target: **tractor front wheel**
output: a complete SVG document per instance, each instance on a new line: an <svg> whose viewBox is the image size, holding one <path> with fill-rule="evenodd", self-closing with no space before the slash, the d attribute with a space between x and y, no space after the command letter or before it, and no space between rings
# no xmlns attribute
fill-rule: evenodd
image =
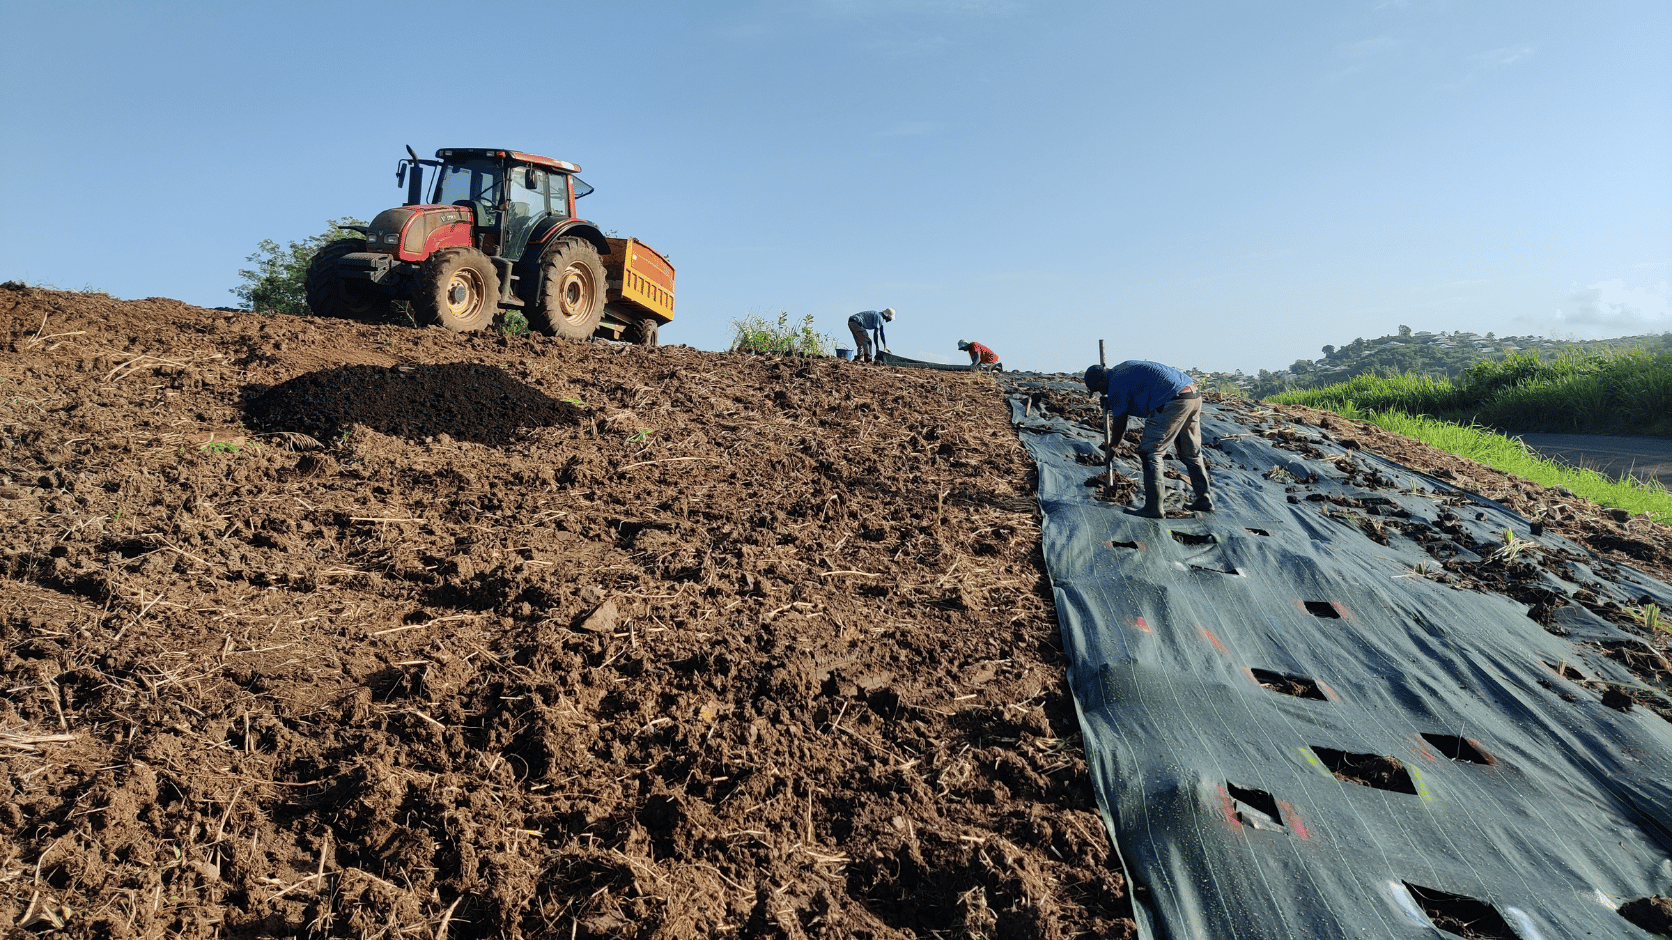
<svg viewBox="0 0 1672 940"><path fill-rule="evenodd" d="M304 286L307 305L315 316L356 320L371 323L385 322L393 302L368 285L344 280L337 271L338 262L345 255L368 250L364 238L344 238L329 243L319 250L310 261L305 277Z"/></svg>
<svg viewBox="0 0 1672 940"><path fill-rule="evenodd" d="M485 254L473 248L452 248L436 252L420 267L414 297L414 305L425 319L454 332L472 332L492 324L498 308L499 296L499 280L493 265Z"/></svg>
<svg viewBox="0 0 1672 940"><path fill-rule="evenodd" d="M596 248L582 237L566 237L558 240L542 262L542 277L539 301L530 312L530 325L543 332L577 340L587 340L597 329L604 311L606 283L605 273Z"/></svg>

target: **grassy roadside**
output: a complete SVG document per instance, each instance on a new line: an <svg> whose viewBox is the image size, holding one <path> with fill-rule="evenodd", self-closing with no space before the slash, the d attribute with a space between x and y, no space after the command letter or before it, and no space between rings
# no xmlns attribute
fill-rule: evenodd
<svg viewBox="0 0 1672 940"><path fill-rule="evenodd" d="M1502 360L1483 360L1468 367L1462 381L1406 374L1358 376L1347 382L1321 388L1298 390L1271 397L1271 401L1336 411L1346 404L1369 411L1425 415L1463 426L1482 426L1520 433L1545 432L1672 436L1672 352L1622 351L1559 356L1546 361L1536 353L1514 354Z"/></svg>
<svg viewBox="0 0 1672 940"><path fill-rule="evenodd" d="M1339 414L1348 419L1368 422L1389 431L1419 440L1445 451L1546 486L1563 487L1602 506L1623 509L1635 514L1643 513L1663 523L1672 524L1672 492L1654 480L1644 483L1628 478L1617 481L1593 470L1566 466L1543 457L1516 438L1512 438L1478 426L1462 425L1394 410L1374 411L1360 408L1349 401L1337 401L1330 407L1303 403Z"/></svg>

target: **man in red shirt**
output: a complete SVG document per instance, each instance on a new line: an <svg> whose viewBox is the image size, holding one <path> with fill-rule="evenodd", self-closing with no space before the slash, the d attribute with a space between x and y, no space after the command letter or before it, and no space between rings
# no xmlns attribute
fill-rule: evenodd
<svg viewBox="0 0 1672 940"><path fill-rule="evenodd" d="M994 351L982 344L963 340L959 340L957 344L959 349L969 352L972 368L984 370L1004 371L999 359Z"/></svg>

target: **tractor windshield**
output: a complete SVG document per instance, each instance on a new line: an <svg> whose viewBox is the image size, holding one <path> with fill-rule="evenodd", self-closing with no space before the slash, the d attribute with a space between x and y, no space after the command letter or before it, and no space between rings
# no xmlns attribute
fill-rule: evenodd
<svg viewBox="0 0 1672 940"><path fill-rule="evenodd" d="M434 204L475 205L478 225L492 225L495 221L495 211L499 202L503 168L500 162L489 159L468 159L443 165L437 173Z"/></svg>

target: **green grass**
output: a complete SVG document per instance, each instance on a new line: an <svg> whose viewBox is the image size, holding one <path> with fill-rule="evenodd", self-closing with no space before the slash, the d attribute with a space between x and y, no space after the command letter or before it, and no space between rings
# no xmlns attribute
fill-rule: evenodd
<svg viewBox="0 0 1672 940"><path fill-rule="evenodd" d="M1270 399L1275 403L1303 405L1363 420L1489 466L1547 485L1564 487L1606 506L1648 515L1672 524L1672 495L1656 481L1615 480L1595 471L1569 467L1543 458L1511 435L1543 431L1550 432L1672 436L1672 352L1638 349L1560 355L1545 361L1537 353L1513 354L1501 360L1482 360L1468 367L1461 381L1399 374L1357 377L1342 384L1283 393Z"/></svg>
<svg viewBox="0 0 1672 940"><path fill-rule="evenodd" d="M1614 480L1596 471L1566 466L1543 457L1519 440L1482 427L1458 424L1420 415L1415 416L1394 410L1368 411L1347 403L1341 408L1324 408L1350 419L1364 421L1482 464L1550 487L1564 487L1603 506L1623 509L1635 514L1644 513L1663 523L1672 524L1672 493L1656 481L1640 482L1630 478Z"/></svg>
<svg viewBox="0 0 1672 940"><path fill-rule="evenodd" d="M829 335L817 333L813 327L814 319L811 314L806 315L797 323L792 324L786 311L780 311L774 323L755 313L731 321L734 333L731 351L786 354L817 357L828 357L834 355L834 339Z"/></svg>
<svg viewBox="0 0 1672 940"><path fill-rule="evenodd" d="M1299 404L1323 410L1336 411L1348 406L1367 411L1397 411L1409 414L1433 414L1453 412L1465 408L1467 401L1462 388L1447 379L1397 374L1393 375L1361 375L1347 382L1316 389L1298 390L1275 396L1270 400L1284 404Z"/></svg>
<svg viewBox="0 0 1672 940"><path fill-rule="evenodd" d="M502 331L512 336L525 337L529 334L529 325L526 317L521 311L513 310L502 311L499 327Z"/></svg>
<svg viewBox="0 0 1672 940"><path fill-rule="evenodd" d="M1639 348L1622 351L1559 355L1545 361L1538 353L1514 354L1501 360L1482 360L1468 367L1461 381L1398 374L1357 377L1347 383L1274 395L1271 401L1337 411L1346 403L1371 411L1398 411L1410 415L1425 415L1463 425L1480 425L1508 433L1549 432L1672 436L1672 352L1649 352Z"/></svg>

